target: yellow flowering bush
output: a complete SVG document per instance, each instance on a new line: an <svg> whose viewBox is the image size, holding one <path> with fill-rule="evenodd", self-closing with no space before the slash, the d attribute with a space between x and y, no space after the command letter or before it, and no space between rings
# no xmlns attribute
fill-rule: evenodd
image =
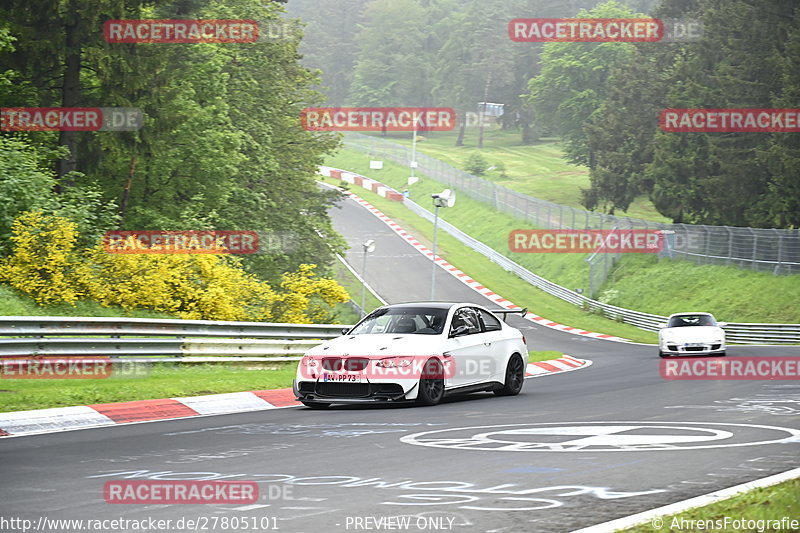
<svg viewBox="0 0 800 533"><path fill-rule="evenodd" d="M127 310L142 308L171 313L185 319L240 321L249 320L302 323L330 321L329 306L349 300L349 295L336 281L314 275L316 265L301 265L297 272L284 273L278 290L243 270L240 259L227 255L203 254L109 254L102 245L83 251L74 249L78 236L75 225L65 219L36 212L25 212L14 223L12 241L14 248L10 257L0 260L0 281L32 296L41 304L65 302L72 303L82 297L92 298L105 306L117 305Z"/></svg>
<svg viewBox="0 0 800 533"><path fill-rule="evenodd" d="M346 290L334 280L315 276L314 271L317 265L309 264L301 264L297 272L283 273L280 287L282 289L274 306L276 315L280 317L282 322L303 323L310 323L329 322L331 319L328 312L329 306L349 301L350 297Z"/></svg>
<svg viewBox="0 0 800 533"><path fill-rule="evenodd" d="M13 248L11 255L0 260L0 281L28 294L40 305L63 302L74 303L83 295L75 282L76 272L81 264L74 249L78 236L75 224L63 218L45 214L39 211L27 211L18 216L11 225L12 234L10 238Z"/></svg>

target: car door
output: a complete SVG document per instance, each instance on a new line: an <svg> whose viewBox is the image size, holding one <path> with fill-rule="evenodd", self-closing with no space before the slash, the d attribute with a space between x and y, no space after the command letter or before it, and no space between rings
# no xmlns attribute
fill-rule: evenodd
<svg viewBox="0 0 800 533"><path fill-rule="evenodd" d="M448 367L445 372L447 388L461 387L489 380L493 372L493 359L490 352L492 341L483 329L478 308L462 307L455 311L449 331L444 357L445 363Z"/></svg>
<svg viewBox="0 0 800 533"><path fill-rule="evenodd" d="M508 356L512 353L517 350L518 343L511 336L508 328L504 329L500 319L484 309L478 309L480 315L484 333L484 344L487 348L487 357L491 359L490 376L486 379L494 381L504 382Z"/></svg>

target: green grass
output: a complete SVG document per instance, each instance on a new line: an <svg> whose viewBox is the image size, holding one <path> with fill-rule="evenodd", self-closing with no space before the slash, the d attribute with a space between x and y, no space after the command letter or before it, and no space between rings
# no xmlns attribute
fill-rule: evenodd
<svg viewBox="0 0 800 533"><path fill-rule="evenodd" d="M5 285L0 284L0 316L61 316L84 317L124 317L147 318L176 318L170 314L148 310L139 309L128 312L118 307L104 307L93 301L77 301L74 306L66 303L47 306L40 306L30 297Z"/></svg>
<svg viewBox="0 0 800 533"><path fill-rule="evenodd" d="M144 365L142 372L149 375L136 377L126 373L126 377L116 377L113 373L107 379L0 379L0 412L5 412L46 408L140 400L271 389L289 387L295 375L296 362L266 364L262 363L210 364L164 364Z"/></svg>
<svg viewBox="0 0 800 533"><path fill-rule="evenodd" d="M558 359L564 355L562 352L550 350L545 351L529 351L528 361L529 363L549 360Z"/></svg>
<svg viewBox="0 0 800 533"><path fill-rule="evenodd" d="M432 132L418 137L417 151L441 160L464 171L467 159L473 153L480 153L492 166L502 162L506 169L506 177L502 177L497 170L489 171L483 178L530 196L560 204L582 209L580 190L590 185L588 167L570 164L564 159L561 143L554 139L543 139L533 144L523 146L519 132L511 130L503 130L496 127L486 127L484 133L484 149L477 149L478 128L467 128L463 146L456 147L457 130L449 132ZM626 212L616 210L615 215L633 217L660 222L672 222L658 212L645 195L636 199ZM411 133L398 133L388 136L387 140L411 147Z"/></svg>
<svg viewBox="0 0 800 533"><path fill-rule="evenodd" d="M767 272L754 272L730 266L702 266L683 261L657 261L657 257L647 257L635 254L628 254L617 266L614 281L607 284L606 288L618 291L618 296L609 302L615 305L665 315L682 311L705 311L713 313L719 320L730 322L773 322L800 323L800 275L775 276Z"/></svg>
<svg viewBox="0 0 800 533"><path fill-rule="evenodd" d="M780 276L730 267L664 260L658 264L656 256L625 253L614 274L599 293L614 289L619 295L608 303L641 311L663 315L690 310L712 311L718 319L729 322L765 322L800 323L800 275ZM475 201L461 194L453 208L440 209L440 216L475 238L506 255L529 270L549 280L571 289L581 288L588 293L588 266L584 260L587 254L541 254L509 252L507 238L509 230L527 227L520 220L496 211L490 205ZM369 156L357 151L343 150L328 160L326 164L366 175L399 189L403 189L409 169L385 160L383 170L369 170ZM396 203L387 201L359 187L353 187L355 193L389 206L398 223L416 224L418 237L432 239L431 225ZM442 185L423 176L410 190L411 198L431 210L430 193L442 191ZM531 304L532 311L556 321L579 327L587 327L568 321L566 316L546 315L538 301ZM491 277L482 279L472 270L470 257L466 257L461 269L492 288ZM516 294L493 289L518 304ZM612 333L608 327L603 333Z"/></svg>
<svg viewBox="0 0 800 533"><path fill-rule="evenodd" d="M350 295L351 299L358 305L361 306L361 297L363 285L341 262L337 260L332 267L336 281L342 285ZM364 308L367 313L374 309L383 305L378 299L374 297L370 291L366 289L365 294L365 301ZM358 314L349 306L347 306L350 311L347 315L349 322L345 322L345 316L340 316L340 322L348 324L355 324L359 318Z"/></svg>
<svg viewBox="0 0 800 533"><path fill-rule="evenodd" d="M522 307L529 307L531 312L558 322L592 331L603 332L642 342L655 343L657 338L655 333L644 331L630 325L618 323L597 315L588 314L576 306L541 291L465 246L449 235L443 232L439 232L437 244L437 254L487 287ZM431 246L433 225L406 209L401 203L390 201L364 189L354 187L354 192L371 203L407 230L411 232L426 246ZM331 184L339 184L338 180L326 178L321 180Z"/></svg>
<svg viewBox="0 0 800 533"><path fill-rule="evenodd" d="M689 510L679 514L662 517L661 528L654 527L653 522L622 530L628 533L662 533L667 532L680 533L704 530L719 533L755 532L764 533L781 533L799 530L794 528L759 527L758 522L754 528L713 527L717 524L706 523L705 527L695 523L695 527L686 527L689 520L715 520L724 521L725 517L735 520L780 520L783 516L796 521L800 520L800 479L794 479L774 486L756 489L710 505ZM761 526L766 526L767 522L762 522ZM682 520L685 527L680 527Z"/></svg>

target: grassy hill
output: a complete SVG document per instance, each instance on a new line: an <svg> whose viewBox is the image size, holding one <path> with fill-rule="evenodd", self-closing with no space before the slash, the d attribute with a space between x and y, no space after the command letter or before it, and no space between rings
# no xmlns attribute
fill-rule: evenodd
<svg viewBox="0 0 800 533"><path fill-rule="evenodd" d="M454 146L458 132L432 132L418 138L417 151L439 159L455 167L463 170L468 157L474 153L480 153L492 166L501 163L505 166L505 178L496 170L489 171L484 178L534 197L560 204L582 209L580 202L580 189L589 187L589 168L571 164L562 159L561 144L555 139L544 139L533 145L522 145L519 133L495 128L487 128L484 135L484 148L479 150L477 146L477 128L467 128L463 147ZM658 222L672 222L657 212L648 198L643 196L636 199L626 212L616 211L615 215L641 218ZM390 141L411 147L411 133L394 133L385 138Z"/></svg>
<svg viewBox="0 0 800 533"><path fill-rule="evenodd" d="M609 303L637 310L664 315L687 310L705 310L713 313L721 320L732 322L800 322L800 275L780 276L723 266L701 265L680 261L659 261L653 256L626 253L602 291L615 290L617 295ZM509 230L524 227L520 220L496 211L490 205L472 200L460 194L454 208L440 209L440 216L472 236L513 259L538 275L572 289L588 287L588 268L584 260L586 254L539 254L509 253L507 239ZM361 152L344 149L326 161L327 165L358 172L400 189L404 186L409 172L407 168L384 160L384 169L377 171L369 169L369 157ZM442 191L444 185L423 176L410 190L412 199L431 209L430 193ZM432 231L429 222L418 222L407 209L396 203L397 208L387 205L394 213L386 213L407 220L411 230L423 238ZM481 279L475 271L474 259L468 256L465 263L451 262L486 285L492 288L492 279ZM532 310L556 321L570 324L568 316L549 316L532 305ZM354 192L362 194L363 189L353 188Z"/></svg>

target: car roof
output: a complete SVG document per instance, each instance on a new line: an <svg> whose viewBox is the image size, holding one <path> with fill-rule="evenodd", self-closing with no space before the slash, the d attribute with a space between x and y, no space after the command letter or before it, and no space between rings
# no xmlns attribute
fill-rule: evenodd
<svg viewBox="0 0 800 533"><path fill-rule="evenodd" d="M482 307L480 304L476 304L464 302L429 302L423 301L421 302L410 302L395 304L390 304L382 306L384 308L393 308L416 307L424 307L436 309L449 309L455 306L460 306L464 305Z"/></svg>
<svg viewBox="0 0 800 533"><path fill-rule="evenodd" d="M676 313L672 314L669 318L676 317L674 316L695 315L703 315L714 316L710 313L706 312L679 312L681 313Z"/></svg>

